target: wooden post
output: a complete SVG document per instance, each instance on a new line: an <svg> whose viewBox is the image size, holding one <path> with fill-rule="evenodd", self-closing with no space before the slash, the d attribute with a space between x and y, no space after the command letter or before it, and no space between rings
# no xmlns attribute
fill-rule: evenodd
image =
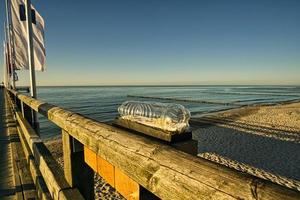
<svg viewBox="0 0 300 200"><path fill-rule="evenodd" d="M24 117L31 126L33 127L33 121L32 114L32 110L29 106L24 103L23 102L23 107Z"/></svg>
<svg viewBox="0 0 300 200"><path fill-rule="evenodd" d="M23 118L25 118L24 105L24 104L21 100L21 110L20 110L22 114Z"/></svg>
<svg viewBox="0 0 300 200"><path fill-rule="evenodd" d="M64 171L65 177L67 181L71 187L77 187L80 192L85 199L90 200L94 200L94 171L84 162L84 158L83 145L75 139L69 135L66 131L62 130L63 151L64 165Z"/></svg>
<svg viewBox="0 0 300 200"><path fill-rule="evenodd" d="M23 110L22 109L21 107L22 107L21 103L22 104L21 100L17 98L16 99L16 106L19 110Z"/></svg>

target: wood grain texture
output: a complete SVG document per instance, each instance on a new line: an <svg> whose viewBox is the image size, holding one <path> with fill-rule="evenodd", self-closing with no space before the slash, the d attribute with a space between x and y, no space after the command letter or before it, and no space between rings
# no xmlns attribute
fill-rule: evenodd
<svg viewBox="0 0 300 200"><path fill-rule="evenodd" d="M10 128L11 122L11 117L12 116L8 115L7 109L7 105L5 102L4 93L3 89L0 89L0 199L14 200L17 198L16 193L17 191L18 193L19 186L18 188L14 187L19 185L19 183L17 183L14 175L14 171L17 171L16 166L13 162L13 157L11 144L10 140L11 138L9 137L8 128Z"/></svg>
<svg viewBox="0 0 300 200"><path fill-rule="evenodd" d="M6 120L10 122L9 123L7 130L7 134L10 138L10 140L12 151L12 157L14 177L15 181L16 193L16 199L35 199L37 198L37 194L35 190L35 185L30 174L29 167L26 157L22 148L22 144L21 144L17 129L17 124L13 116L13 113L9 105L9 102L7 98L5 102L6 106Z"/></svg>
<svg viewBox="0 0 300 200"><path fill-rule="evenodd" d="M266 199L282 199L291 200L300 198L300 193L258 178L228 168L182 152L160 142L124 131L109 125L95 121L70 111L57 107L52 107L48 112L46 117L71 135L87 147L125 173L132 179L162 199ZM38 111L38 106L44 103L32 99L18 93L18 97L28 105L33 105L34 110Z"/></svg>
<svg viewBox="0 0 300 200"><path fill-rule="evenodd" d="M45 181L47 187L53 199L76 199L80 200L84 199L76 188L71 189L70 185L66 181L62 171L49 151L46 147L41 141L35 132L26 120L25 120L20 112L15 112L19 127L22 131L23 137L31 151L31 155L34 157L35 161L36 168L41 172L34 171L38 174L40 173L43 177ZM27 154L30 154L27 149ZM72 190L72 192L68 191Z"/></svg>
<svg viewBox="0 0 300 200"><path fill-rule="evenodd" d="M56 107L48 111L48 118L59 126L66 130L75 138L112 164L122 170L138 183L161 198L166 199L209 199L213 198L218 199L256 199L257 193L270 199L275 199L288 198L295 199L299 198L299 193L284 188L284 193L281 187L254 177L240 173L222 166L181 152L169 146L152 140L148 138L141 137L105 124L89 119L69 111Z"/></svg>
<svg viewBox="0 0 300 200"><path fill-rule="evenodd" d="M121 194L128 200L139 200L140 198L140 187L138 183L133 180L120 170L121 169L115 168L115 187L117 191Z"/></svg>
<svg viewBox="0 0 300 200"><path fill-rule="evenodd" d="M27 162L29 166L29 170L32 178L35 185L37 195L38 199L44 200L48 200L52 199L50 194L45 183L43 178L40 172L35 164L34 158L24 136L22 129L18 126L18 131L22 146L25 153L25 157Z"/></svg>
<svg viewBox="0 0 300 200"><path fill-rule="evenodd" d="M118 118L116 119L115 119L113 123L118 126L121 127L126 128L126 129L135 131L139 133L143 134L156 138L169 142L173 142L187 140L192 138L192 136L191 132L186 132L182 133L167 131L157 128L149 126L136 122L131 121L126 119Z"/></svg>
<svg viewBox="0 0 300 200"><path fill-rule="evenodd" d="M96 173L98 169L97 166L97 157L96 153L91 150L85 146L84 147L84 159L87 164L88 164Z"/></svg>
<svg viewBox="0 0 300 200"><path fill-rule="evenodd" d="M106 182L110 184L113 187L115 187L115 167L110 163L104 159L99 156L97 156L97 164L98 169L97 170L99 175L106 180Z"/></svg>
<svg viewBox="0 0 300 200"><path fill-rule="evenodd" d="M22 130L22 129L26 131L27 135L31 136L31 139L35 138L35 141L40 141L37 135L36 136L34 132L28 132L28 131L25 127L24 123L28 123L22 118L24 114L20 114L22 113L18 111L15 111L15 115L18 122L17 125L18 134L23 148L22 148L25 154L25 157L29 166L29 170L31 174L31 176L35 185L37 198L43 200L48 200L52 199L47 187L41 174L35 163L34 158L32 154L32 151L28 144L23 131ZM12 101L8 98L9 105L10 105L12 109L15 109L15 107L12 103ZM22 128L20 127L21 124Z"/></svg>
<svg viewBox="0 0 300 200"><path fill-rule="evenodd" d="M63 147L64 167L64 171L65 177L70 186L74 188L77 187L80 192L85 199L92 200L95 198L94 187L94 171L85 163L85 158L91 158L93 159L88 161L95 165L95 169L97 172L97 163L96 154L91 151L87 152L90 157L84 156L85 151L83 146L79 143L65 131L63 129L62 134Z"/></svg>

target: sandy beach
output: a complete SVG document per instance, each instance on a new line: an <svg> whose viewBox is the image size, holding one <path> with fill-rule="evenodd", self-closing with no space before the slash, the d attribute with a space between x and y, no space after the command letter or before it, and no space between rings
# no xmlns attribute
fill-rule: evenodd
<svg viewBox="0 0 300 200"><path fill-rule="evenodd" d="M198 141L198 155L201 157L253 175L300 191L300 110L300 103L291 103L287 104L266 106L253 106L240 108L208 115L195 117L190 121L193 128L193 135Z"/></svg>
<svg viewBox="0 0 300 200"><path fill-rule="evenodd" d="M193 132L193 137L198 140L198 156L221 164L235 169L300 191L300 121L300 103L290 103L266 106L251 106L200 116L194 116L190 121ZM123 199L123 197L112 188L99 176L95 174L95 189L96 199ZM61 167L63 167L61 138L58 137L51 140L46 141L47 146L57 160Z"/></svg>

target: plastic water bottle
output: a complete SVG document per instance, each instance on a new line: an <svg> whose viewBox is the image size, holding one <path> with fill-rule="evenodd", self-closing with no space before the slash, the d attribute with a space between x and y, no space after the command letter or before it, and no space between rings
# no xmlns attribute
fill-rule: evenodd
<svg viewBox="0 0 300 200"><path fill-rule="evenodd" d="M129 119L152 126L167 130L175 131L179 131L181 132L185 130L189 126L188 122L190 118L190 111L180 104L168 103L148 102L132 101L126 101L117 109L121 117Z"/></svg>

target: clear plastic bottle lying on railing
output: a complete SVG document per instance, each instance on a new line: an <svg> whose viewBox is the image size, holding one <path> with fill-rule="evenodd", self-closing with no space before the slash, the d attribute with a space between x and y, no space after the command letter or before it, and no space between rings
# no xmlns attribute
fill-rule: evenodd
<svg viewBox="0 0 300 200"><path fill-rule="evenodd" d="M164 130L173 132L182 133L188 129L189 125L190 113L188 109L183 106L179 104L169 103L148 102L132 101L125 101L118 109L118 111L121 117L121 118L133 121Z"/></svg>

